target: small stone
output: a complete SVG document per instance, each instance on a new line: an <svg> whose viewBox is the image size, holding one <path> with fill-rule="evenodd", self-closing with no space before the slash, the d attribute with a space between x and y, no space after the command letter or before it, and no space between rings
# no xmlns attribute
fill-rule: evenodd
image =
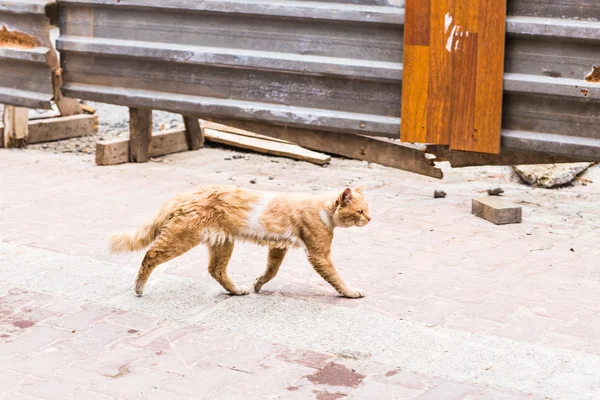
<svg viewBox="0 0 600 400"><path fill-rule="evenodd" d="M504 191L502 188L498 187L496 188L488 189L487 191L488 195L493 196L498 196L505 192Z"/></svg>
<svg viewBox="0 0 600 400"><path fill-rule="evenodd" d="M256 184L257 180L255 179L251 179L250 182L252 184Z"/></svg>
<svg viewBox="0 0 600 400"><path fill-rule="evenodd" d="M225 157L224 160L228 160L228 161L233 159L230 157Z"/></svg>
<svg viewBox="0 0 600 400"><path fill-rule="evenodd" d="M435 190L434 193L434 198L445 198L447 195L445 191L441 190Z"/></svg>
<svg viewBox="0 0 600 400"><path fill-rule="evenodd" d="M241 155L233 155L232 158L235 159L242 159L245 157Z"/></svg>
<svg viewBox="0 0 600 400"><path fill-rule="evenodd" d="M274 180L274 177L270 176L269 175L268 180Z"/></svg>

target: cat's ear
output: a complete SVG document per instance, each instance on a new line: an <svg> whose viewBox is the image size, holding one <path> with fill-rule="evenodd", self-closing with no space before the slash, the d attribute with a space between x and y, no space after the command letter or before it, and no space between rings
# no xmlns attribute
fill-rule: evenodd
<svg viewBox="0 0 600 400"><path fill-rule="evenodd" d="M353 189L356 193L362 194L363 193L363 189L364 189L362 184L361 184L357 186Z"/></svg>
<svg viewBox="0 0 600 400"><path fill-rule="evenodd" d="M341 203L344 204L349 204L353 199L352 191L350 188L346 188L340 196Z"/></svg>

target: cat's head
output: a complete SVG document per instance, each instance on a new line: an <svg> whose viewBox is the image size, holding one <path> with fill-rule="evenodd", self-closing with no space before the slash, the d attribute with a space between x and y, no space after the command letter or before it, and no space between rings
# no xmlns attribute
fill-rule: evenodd
<svg viewBox="0 0 600 400"><path fill-rule="evenodd" d="M362 227L368 224L371 220L368 204L363 195L363 186L358 186L353 189L347 188L340 194L337 200L337 206L333 216L335 226L348 228L354 226Z"/></svg>

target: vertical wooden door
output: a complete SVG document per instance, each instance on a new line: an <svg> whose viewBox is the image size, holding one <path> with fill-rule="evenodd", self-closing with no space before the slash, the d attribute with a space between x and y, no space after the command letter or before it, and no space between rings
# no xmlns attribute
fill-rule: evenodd
<svg viewBox="0 0 600 400"><path fill-rule="evenodd" d="M406 0L403 83L401 122L401 141L449 145L451 149L496 154L500 152L500 143L506 12L506 0Z"/></svg>

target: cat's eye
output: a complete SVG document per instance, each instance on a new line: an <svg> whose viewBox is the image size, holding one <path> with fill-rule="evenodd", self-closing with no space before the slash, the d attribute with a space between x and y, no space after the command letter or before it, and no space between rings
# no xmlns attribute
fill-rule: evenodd
<svg viewBox="0 0 600 400"><path fill-rule="evenodd" d="M357 211L359 215L360 213L362 215L363 214L363 210L362 209Z"/></svg>

